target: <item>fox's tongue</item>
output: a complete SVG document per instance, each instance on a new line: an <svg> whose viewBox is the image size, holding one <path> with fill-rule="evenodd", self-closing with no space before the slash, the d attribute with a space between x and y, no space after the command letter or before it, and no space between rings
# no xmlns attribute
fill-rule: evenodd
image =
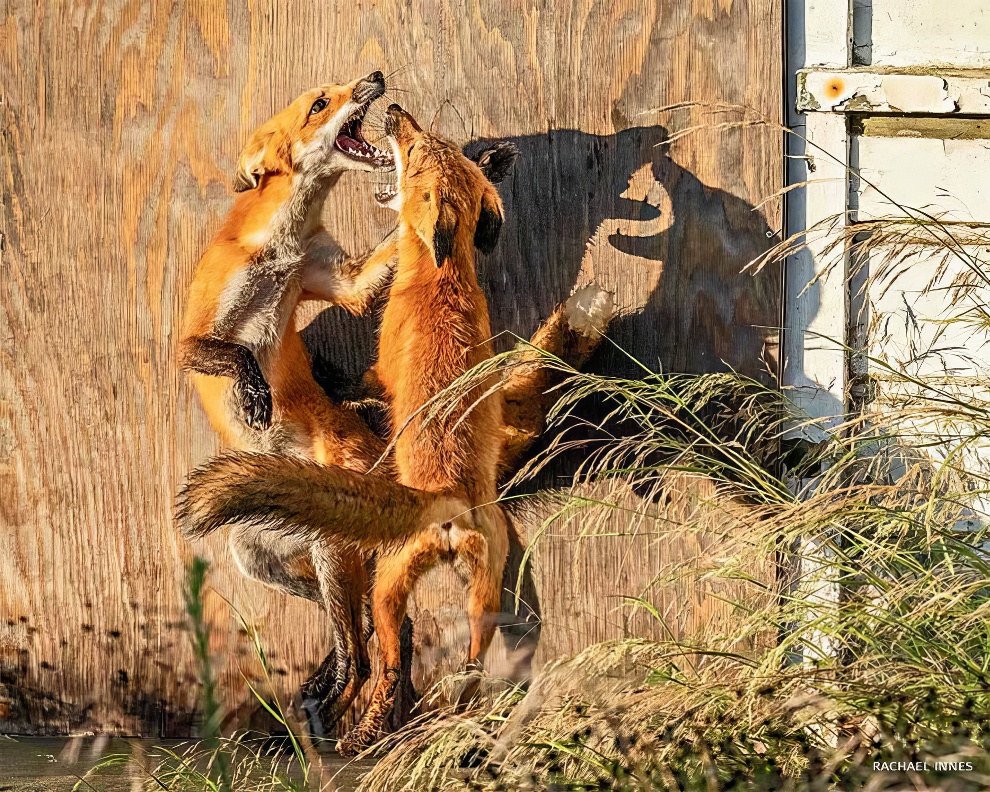
<svg viewBox="0 0 990 792"><path fill-rule="evenodd" d="M380 167L392 165L392 158L389 152L383 151L370 144L365 140L360 119L349 122L342 128L335 141L335 146L341 151L350 157L363 160Z"/></svg>

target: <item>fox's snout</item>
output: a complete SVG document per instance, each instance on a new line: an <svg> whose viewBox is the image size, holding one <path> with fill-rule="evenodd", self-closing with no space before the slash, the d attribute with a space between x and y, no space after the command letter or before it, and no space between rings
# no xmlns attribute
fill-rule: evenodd
<svg viewBox="0 0 990 792"><path fill-rule="evenodd" d="M385 91L385 77L381 71L376 70L358 81L352 92L352 100L360 105L374 100L383 95Z"/></svg>
<svg viewBox="0 0 990 792"><path fill-rule="evenodd" d="M394 138L398 133L401 115L403 112L401 107L397 104L393 103L388 107L384 121L383 128L386 135Z"/></svg>
<svg viewBox="0 0 990 792"><path fill-rule="evenodd" d="M398 104L393 104L387 109L383 127L386 135L395 139L399 139L404 135L409 135L423 131L413 117Z"/></svg>

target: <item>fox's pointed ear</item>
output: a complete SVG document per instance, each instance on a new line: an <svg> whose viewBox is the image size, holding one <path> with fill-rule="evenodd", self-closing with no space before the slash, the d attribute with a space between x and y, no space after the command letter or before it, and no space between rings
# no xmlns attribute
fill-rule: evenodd
<svg viewBox="0 0 990 792"><path fill-rule="evenodd" d="M442 267L445 261L452 256L458 221L457 215L454 209L446 202L441 202L439 206L438 218L434 229L433 244L433 251L437 268Z"/></svg>
<svg viewBox="0 0 990 792"><path fill-rule="evenodd" d="M233 187L236 193L257 188L261 179L267 170L265 163L269 159L268 150L273 140L273 132L261 128L252 137L241 153L234 179Z"/></svg>
<svg viewBox="0 0 990 792"><path fill-rule="evenodd" d="M474 239L475 246L485 254L490 254L497 243L503 223L503 209L501 201L494 188L488 188L482 198L480 212Z"/></svg>
<svg viewBox="0 0 990 792"><path fill-rule="evenodd" d="M493 184L500 184L509 174L519 156L519 150L513 143L506 141L499 141L487 145L468 155L479 167L487 179Z"/></svg>

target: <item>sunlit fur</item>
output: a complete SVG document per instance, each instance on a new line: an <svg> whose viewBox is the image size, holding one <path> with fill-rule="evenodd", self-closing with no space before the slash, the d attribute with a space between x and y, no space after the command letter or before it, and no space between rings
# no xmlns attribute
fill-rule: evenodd
<svg viewBox="0 0 990 792"><path fill-rule="evenodd" d="M422 131L409 115L393 105L384 125L397 155L401 201L398 234L398 267L382 322L377 372L391 405L398 481L412 488L451 495L470 503L473 527L450 534L426 530L379 557L372 599L384 670L362 722L341 743L345 753L375 739L392 704L399 666L399 630L411 590L422 573L445 557L467 568L469 578L468 613L471 637L467 661L477 661L489 645L495 628L508 541L507 517L495 501L498 462L505 435L500 392L473 404L488 383L483 383L463 399L458 409L441 419L425 422L419 409L474 365L492 356L488 307L475 273L475 242L480 218L501 224L502 206L498 194L479 169L449 142Z"/></svg>
<svg viewBox="0 0 990 792"><path fill-rule="evenodd" d="M355 90L367 95L367 81L357 80L348 85L327 85L306 92L255 132L240 158L234 185L240 195L198 265L187 298L179 356L192 377L208 417L227 448L294 455L366 472L384 451L384 444L357 414L331 401L313 378L310 361L296 326L295 311L300 299L324 298L356 314L363 312L390 275L394 251L389 240L371 255L348 260L319 224L324 201L343 170L371 168L333 148L334 140L343 123L363 104L354 100ZM369 588L364 555L351 546L320 539L280 536L243 522L232 529L229 541L236 561L246 576L325 605L337 636L338 672L352 676L338 710L348 705L369 665L362 633L362 604ZM253 358L270 391L270 420L248 425L242 402L254 393L263 402L263 388L237 382L237 360L210 359L213 349L240 351L241 366ZM316 99L329 100L322 112L309 113Z"/></svg>

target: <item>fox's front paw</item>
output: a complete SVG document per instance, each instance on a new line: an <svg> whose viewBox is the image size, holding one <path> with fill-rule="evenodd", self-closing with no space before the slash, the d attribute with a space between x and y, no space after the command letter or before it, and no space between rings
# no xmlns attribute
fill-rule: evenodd
<svg viewBox="0 0 990 792"><path fill-rule="evenodd" d="M271 424L272 414L272 397L270 387L259 371L256 376L252 376L240 382L238 390L238 396L242 413L245 421L250 428L262 430L269 428Z"/></svg>

